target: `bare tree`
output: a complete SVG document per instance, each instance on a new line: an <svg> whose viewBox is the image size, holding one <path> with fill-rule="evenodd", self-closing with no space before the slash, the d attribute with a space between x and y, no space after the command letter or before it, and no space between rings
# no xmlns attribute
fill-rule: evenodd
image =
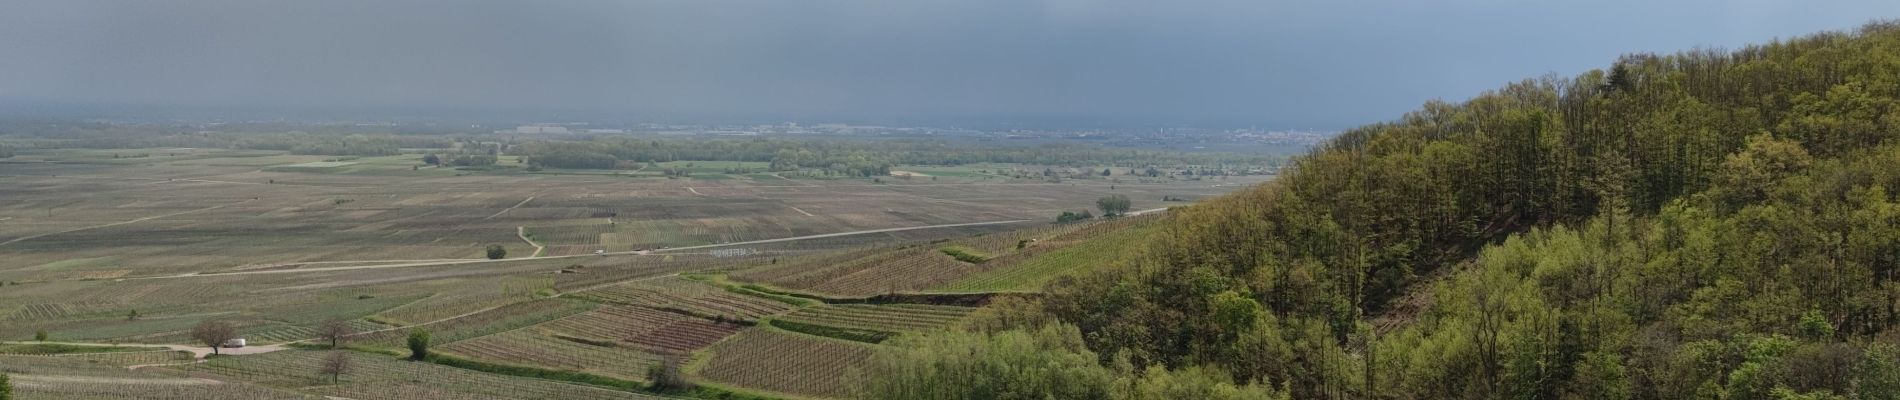
<svg viewBox="0 0 1900 400"><path fill-rule="evenodd" d="M208 320L199 323L191 329L189 336L198 342L212 348L214 354L218 354L223 344L237 337L236 328L228 322L220 320Z"/></svg>
<svg viewBox="0 0 1900 400"><path fill-rule="evenodd" d="M331 350L321 364L321 373L332 376L332 384L336 384L340 383L340 376L352 372L351 360L346 351Z"/></svg>
<svg viewBox="0 0 1900 400"><path fill-rule="evenodd" d="M684 362L683 357L679 355L668 354L661 357L660 363L648 367L647 378L649 382L649 389L661 392L671 392L685 389L689 387L683 376L682 370Z"/></svg>
<svg viewBox="0 0 1900 400"><path fill-rule="evenodd" d="M329 342L331 349L335 349L339 347L342 340L356 332L346 321L339 319L329 319L318 327L318 334L320 338Z"/></svg>

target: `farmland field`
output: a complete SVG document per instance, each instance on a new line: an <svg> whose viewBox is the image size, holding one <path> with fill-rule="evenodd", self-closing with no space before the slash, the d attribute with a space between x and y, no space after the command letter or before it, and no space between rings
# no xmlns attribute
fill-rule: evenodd
<svg viewBox="0 0 1900 400"><path fill-rule="evenodd" d="M752 329L710 348L710 356L689 373L716 383L764 391L802 396L841 397L850 395L856 372L852 368L871 356L874 347L866 344L814 337L767 329Z"/></svg>
<svg viewBox="0 0 1900 400"><path fill-rule="evenodd" d="M553 299L520 302L475 312L461 317L406 327L423 329L431 333L434 343L452 343L456 341L526 326L583 312L595 305L591 303ZM351 342L370 346L399 347L410 329L390 329L382 331L357 335L350 338Z"/></svg>
<svg viewBox="0 0 1900 400"><path fill-rule="evenodd" d="M522 365L563 370L579 371L623 379L642 380L647 368L660 362L660 355L629 347L591 344L538 333L530 330L516 330L458 342L442 347L443 352L491 363Z"/></svg>
<svg viewBox="0 0 1900 400"><path fill-rule="evenodd" d="M423 166L415 155L346 157L298 155L262 150L152 148L106 150L38 149L0 160L0 323L0 357L27 398L254 398L647 398L627 385L644 385L654 369L678 368L693 385L766 397L830 398L848 395L854 371L888 337L946 329L974 310L969 304L855 304L852 298L897 294L1032 291L1050 277L1096 265L1125 252L1106 243L1158 216L1053 224L1056 213L1089 209L1104 194L1130 195L1141 210L1179 204L1161 200L1212 196L1264 178L1237 176L1217 180L1117 179L1044 179L1041 165L896 166L897 176L859 177L767 172L763 162L668 161L628 170L522 170L518 157L504 156L495 169ZM193 329L210 323L228 326L252 348L199 363ZM314 350L327 326L341 326L354 370L332 385L318 372L327 352ZM514 372L506 374L462 364L401 361L408 334L427 330L438 356ZM58 341L158 347L57 348ZM498 260L485 257L491 244L507 253Z"/></svg>
<svg viewBox="0 0 1900 400"><path fill-rule="evenodd" d="M610 303L636 305L675 310L686 313L713 318L726 318L736 320L752 320L790 310L792 305L768 299L729 292L713 286L679 277L667 277L660 279L637 281L592 290L581 294L584 298Z"/></svg>
<svg viewBox="0 0 1900 400"><path fill-rule="evenodd" d="M447 352L488 362L577 371L630 380L644 380L647 368L660 363L663 358L682 356L704 348L740 331L743 326L639 306L606 305L585 312L527 327L456 342L442 348Z"/></svg>
<svg viewBox="0 0 1900 400"><path fill-rule="evenodd" d="M525 378L508 377L425 363L409 362L385 355L347 352L355 371L344 376L338 385L328 385L328 377L321 374L319 366L326 351L293 350L253 356L214 359L206 363L166 368L194 375L203 375L280 388L304 388L319 384L306 390L323 395L352 398L427 399L500 398L595 399L639 399L652 397L619 390Z"/></svg>
<svg viewBox="0 0 1900 400"><path fill-rule="evenodd" d="M933 243L904 246L880 246L785 259L780 262L739 271L730 275L735 280L767 284L779 288L834 295L859 296L911 291L979 292L1033 290L1052 277L1063 273L1105 264L1135 250L1127 239L1151 233L1143 228L1152 225L1153 216L1136 216L1096 222L1078 222L984 235Z"/></svg>
<svg viewBox="0 0 1900 400"><path fill-rule="evenodd" d="M1064 274L1109 264L1119 260L1131 259L1136 252L1140 251L1139 238L1156 233L1158 228L1149 217L1135 217L1058 236L1048 241L1038 242L1032 251L1025 251L1004 259L992 260L997 266L981 273L970 275L931 290L947 292L982 292L1033 291L1052 278Z"/></svg>
<svg viewBox="0 0 1900 400"><path fill-rule="evenodd" d="M1114 192L1134 197L1139 206L1160 206L1162 196L1202 197L1230 190L1216 185L1257 182L1259 177L1235 176L1226 181L1126 182L935 176L931 179L747 179L668 179L660 177L468 172L437 168L413 169L413 157L387 156L328 161L323 157L284 155L249 150L129 149L31 152L0 162L0 247L0 280L112 279L223 270L287 268L309 263L366 262L481 258L484 245L503 245L512 258L534 254L534 246L517 235L518 230L546 248L545 255L570 255L730 243L870 230L990 221L1046 220L1060 211L1090 209L1094 198ZM757 166L707 162L693 166L711 176L725 169ZM113 154L151 154L140 158L113 158Z"/></svg>
<svg viewBox="0 0 1900 400"><path fill-rule="evenodd" d="M806 308L777 319L802 323L852 329L872 330L892 333L938 329L945 327L968 314L972 309L964 307L911 304L877 305L845 304Z"/></svg>

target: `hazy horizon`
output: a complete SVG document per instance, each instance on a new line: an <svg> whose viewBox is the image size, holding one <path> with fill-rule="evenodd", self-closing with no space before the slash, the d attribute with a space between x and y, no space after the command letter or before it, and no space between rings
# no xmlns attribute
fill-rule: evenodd
<svg viewBox="0 0 1900 400"><path fill-rule="evenodd" d="M1180 3L1049 1L828 1L762 2L554 1L550 2L438 1L0 1L0 72L0 102L17 115L40 110L203 110L377 114L409 110L536 116L958 122L1061 121L1083 124L1181 125L1340 129L1393 118L1429 99L1460 100L1510 81L1552 73L1568 75L1602 67L1622 53L1733 47L1829 30L1851 30L1868 21L1900 16L1900 2L1631 2L1556 4L1497 1L1335 3L1206 1Z"/></svg>

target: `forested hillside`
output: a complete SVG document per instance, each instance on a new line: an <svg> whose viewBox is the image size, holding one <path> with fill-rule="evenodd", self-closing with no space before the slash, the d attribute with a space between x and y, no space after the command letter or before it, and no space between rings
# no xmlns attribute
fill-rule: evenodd
<svg viewBox="0 0 1900 400"><path fill-rule="evenodd" d="M1517 82L1459 104L1432 102L1396 121L1357 128L1297 161L1276 182L1181 210L1141 257L1087 276L1053 282L1042 300L996 304L966 330L914 341L907 350L881 356L866 398L1152 398L1144 397L1413 399L1417 398L1900 399L1900 156L1900 23L1883 22L1849 33L1825 33L1734 50L1624 56L1605 70Z"/></svg>

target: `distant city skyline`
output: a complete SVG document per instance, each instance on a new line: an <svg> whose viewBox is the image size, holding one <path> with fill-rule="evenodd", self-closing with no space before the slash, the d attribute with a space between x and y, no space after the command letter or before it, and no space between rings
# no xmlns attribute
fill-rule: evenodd
<svg viewBox="0 0 1900 400"><path fill-rule="evenodd" d="M1052 0L780 1L365 1L192 0L159 2L91 0L0 0L0 92L0 116L52 114L281 115L305 118L485 117L503 119L602 119L668 121L845 122L1002 127L1176 126L1335 130L1392 119L1430 99L1457 101L1512 81L1552 74L1567 76L1606 66L1620 54L1734 47L1823 31L1849 31L1875 19L1900 17L1900 1L1829 1L1523 2L1482 0L1330 2L1203 0L1168 2Z"/></svg>

